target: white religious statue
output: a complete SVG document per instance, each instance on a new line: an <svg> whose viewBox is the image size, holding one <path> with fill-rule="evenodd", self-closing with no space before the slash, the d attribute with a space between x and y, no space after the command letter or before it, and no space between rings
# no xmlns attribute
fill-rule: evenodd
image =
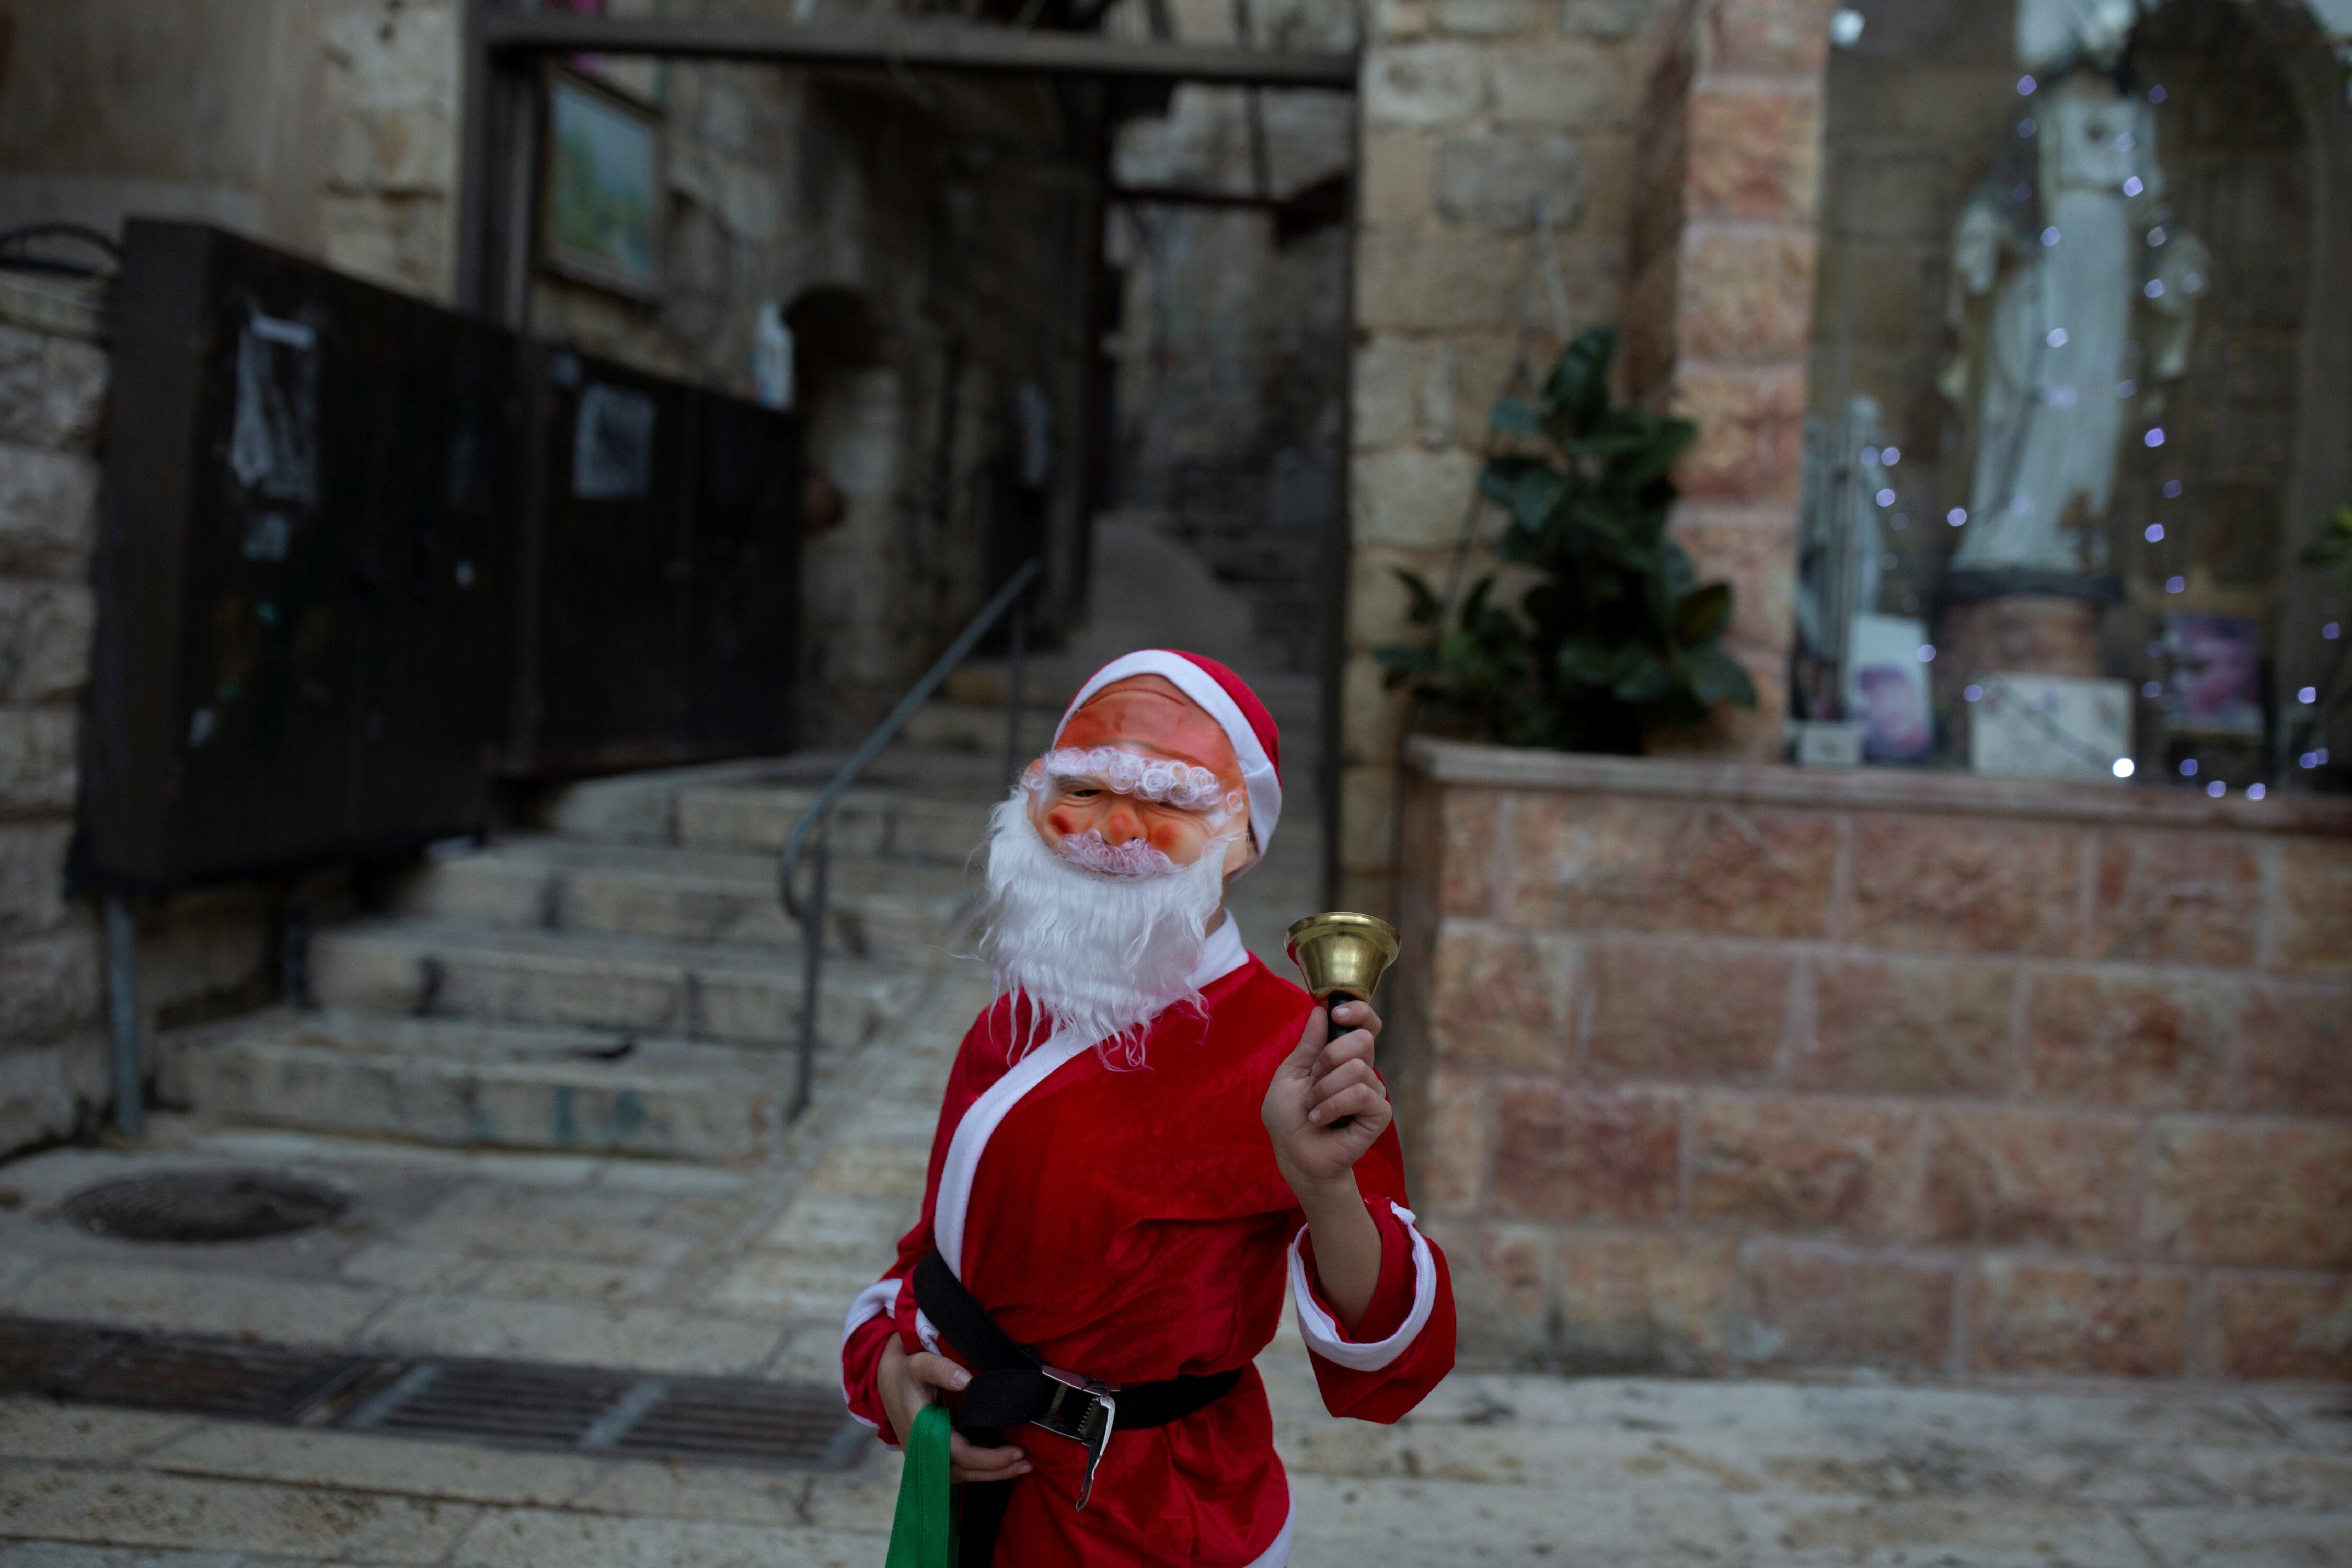
<svg viewBox="0 0 2352 1568"><path fill-rule="evenodd" d="M2162 411L2162 385L2185 374L2197 300L2209 288L2210 259L2200 241L2167 218L2152 111L2143 96L2121 90L2111 74L2133 22L2157 0L2020 0L2020 57L2052 74L2029 99L2039 224L2019 222L2015 193L1989 187L1971 199L1956 226L1949 317L1961 350L1939 381L1945 393L1976 413L1977 457L1965 534L1950 563L1957 569L2083 574L2105 570L2105 529L2121 440L2147 438Z"/></svg>

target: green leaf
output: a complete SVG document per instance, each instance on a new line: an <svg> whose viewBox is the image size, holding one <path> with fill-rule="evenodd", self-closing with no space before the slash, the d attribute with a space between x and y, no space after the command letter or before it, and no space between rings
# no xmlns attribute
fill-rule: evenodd
<svg viewBox="0 0 2352 1568"><path fill-rule="evenodd" d="M1709 647L1691 649L1684 657L1685 674L1693 695L1708 705L1728 701L1746 708L1755 708L1758 699L1754 683L1744 668L1718 647Z"/></svg>
<svg viewBox="0 0 2352 1568"><path fill-rule="evenodd" d="M1408 613L1410 623L1419 626L1433 626L1438 624L1443 616L1443 606L1435 592L1418 574L1402 567L1391 567L1392 573L1407 590L1411 602Z"/></svg>
<svg viewBox="0 0 2352 1568"><path fill-rule="evenodd" d="M1611 688L1612 694L1624 702L1637 706L1662 699L1675 690L1679 683L1674 669L1655 654L1642 650L1630 670L1619 678Z"/></svg>
<svg viewBox="0 0 2352 1568"><path fill-rule="evenodd" d="M1561 679L1574 684L1604 688L1613 686L1620 677L1623 661L1619 656L1625 651L1591 639L1586 639L1562 645L1555 658L1554 668Z"/></svg>
<svg viewBox="0 0 2352 1568"><path fill-rule="evenodd" d="M2352 562L2352 502L2338 506L2321 525L2318 537L2302 552L2300 559L2304 564L2315 566L2330 566Z"/></svg>
<svg viewBox="0 0 2352 1568"><path fill-rule="evenodd" d="M1608 373L1617 342L1615 326L1603 323L1588 329L1562 351L1546 382L1543 396L1572 435L1581 435L1600 421L1608 410Z"/></svg>
<svg viewBox="0 0 2352 1568"><path fill-rule="evenodd" d="M1544 427L1539 411L1515 398L1504 397L1496 403L1490 414L1489 428L1498 432L1527 434L1542 434Z"/></svg>
<svg viewBox="0 0 2352 1568"><path fill-rule="evenodd" d="M1713 640L1729 622L1733 606L1733 591L1727 583L1712 583L1685 595L1675 606L1674 619L1675 639L1685 646L1703 644Z"/></svg>

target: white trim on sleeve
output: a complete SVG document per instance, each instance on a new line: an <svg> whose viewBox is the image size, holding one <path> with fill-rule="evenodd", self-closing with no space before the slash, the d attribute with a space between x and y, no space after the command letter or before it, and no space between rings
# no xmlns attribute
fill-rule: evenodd
<svg viewBox="0 0 2352 1568"><path fill-rule="evenodd" d="M901 1280L891 1278L868 1286L855 1298L845 1318L842 1340L845 1348L853 1334L868 1321L893 1314ZM856 1413L845 1378L843 1388L845 1405L852 1418L872 1430L880 1430L877 1424Z"/></svg>
<svg viewBox="0 0 2352 1568"><path fill-rule="evenodd" d="M1433 1314L1436 1295L1436 1269L1429 1245L1415 1227L1413 1213L1391 1201L1390 1206L1410 1236L1415 1275L1413 1304L1402 1325L1386 1339L1368 1343L1346 1340L1335 1321L1316 1300L1307 1275L1301 1247L1307 1231L1304 1226L1290 1246L1290 1283L1302 1334L1311 1352L1338 1364L1358 1372L1374 1372L1391 1364L1410 1345Z"/></svg>

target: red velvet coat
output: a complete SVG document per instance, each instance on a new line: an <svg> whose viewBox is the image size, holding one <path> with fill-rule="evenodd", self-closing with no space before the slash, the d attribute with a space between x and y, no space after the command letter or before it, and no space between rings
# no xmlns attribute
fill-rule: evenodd
<svg viewBox="0 0 2352 1568"><path fill-rule="evenodd" d="M926 1343L950 1355L899 1283L935 1244L1006 1331L1055 1364L1118 1384L1244 1369L1240 1384L1213 1405L1164 1427L1115 1433L1086 1511L1073 1510L1083 1455L1076 1443L1031 1426L1012 1435L1035 1468L1013 1484L994 1561L1031 1568L1067 1563L1279 1565L1287 1559L1291 1507L1262 1384L1251 1363L1276 1333L1286 1282L1293 1291L1318 1384L1331 1414L1388 1423L1408 1413L1453 1366L1455 1320L1444 1258L1413 1228L1393 1126L1357 1164L1356 1177L1385 1244L1375 1298L1353 1335L1339 1326L1321 1299L1298 1205L1278 1171L1259 1113L1268 1082L1304 1029L1310 999L1246 953L1230 919L1209 940L1199 973L1206 1012L1172 1008L1150 1026L1145 1068L1114 1070L1089 1047L1052 1040L1013 1062L1009 1050L1026 1000L1000 998L968 1031L946 1087L920 1220L899 1243L896 1266L853 1306L844 1331L844 1387L851 1413L895 1442L875 1386L882 1349L894 1330L910 1352Z"/></svg>

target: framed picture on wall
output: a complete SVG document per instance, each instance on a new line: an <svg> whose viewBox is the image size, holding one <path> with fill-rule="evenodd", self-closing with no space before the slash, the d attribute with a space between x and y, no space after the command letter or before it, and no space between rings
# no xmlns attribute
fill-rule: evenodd
<svg viewBox="0 0 2352 1568"><path fill-rule="evenodd" d="M663 181L659 112L573 70L555 68L548 76L541 249L544 265L560 275L641 299L654 299L658 289Z"/></svg>

